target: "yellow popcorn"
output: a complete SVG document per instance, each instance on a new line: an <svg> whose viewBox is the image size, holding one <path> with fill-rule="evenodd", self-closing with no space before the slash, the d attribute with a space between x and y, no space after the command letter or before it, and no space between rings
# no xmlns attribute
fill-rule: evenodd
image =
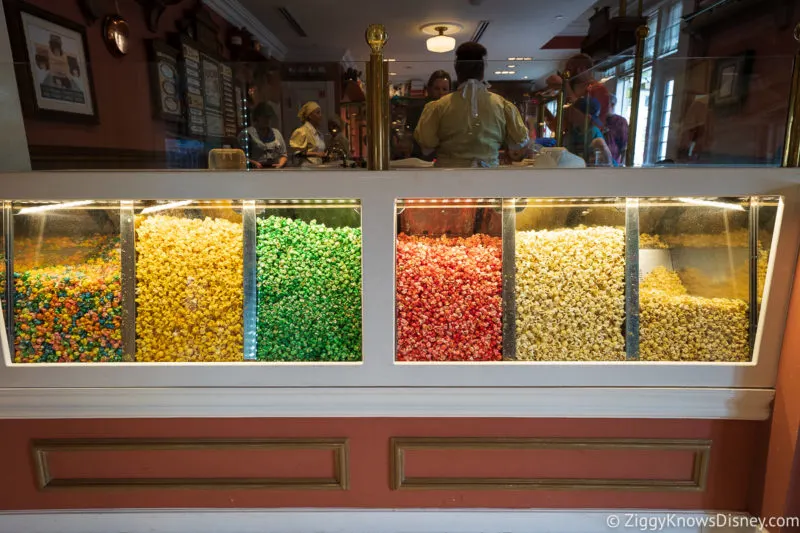
<svg viewBox="0 0 800 533"><path fill-rule="evenodd" d="M516 233L516 355L519 360L556 361L625 360L624 334L622 330L624 318L625 258L624 229L606 226L536 231L520 231Z"/></svg>
<svg viewBox="0 0 800 533"><path fill-rule="evenodd" d="M673 361L746 361L750 360L748 303L744 300L732 298L711 298L689 295L678 274L659 266L643 279L640 288L640 360Z"/></svg>
<svg viewBox="0 0 800 533"><path fill-rule="evenodd" d="M241 223L217 218L193 219L159 215L136 218L137 282L137 361L190 362L241 361L243 356L242 316L243 312L243 237ZM213 328L214 335L203 335L201 328L217 323L228 327Z"/></svg>

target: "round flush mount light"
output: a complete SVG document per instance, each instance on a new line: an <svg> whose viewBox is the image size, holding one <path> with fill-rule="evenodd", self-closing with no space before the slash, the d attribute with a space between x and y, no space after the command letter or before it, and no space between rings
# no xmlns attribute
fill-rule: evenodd
<svg viewBox="0 0 800 533"><path fill-rule="evenodd" d="M457 33L463 29L461 25L453 23L434 23L425 25L420 28L423 33L434 36L427 39L426 46L429 51L436 53L445 53L454 50L456 41L450 34Z"/></svg>

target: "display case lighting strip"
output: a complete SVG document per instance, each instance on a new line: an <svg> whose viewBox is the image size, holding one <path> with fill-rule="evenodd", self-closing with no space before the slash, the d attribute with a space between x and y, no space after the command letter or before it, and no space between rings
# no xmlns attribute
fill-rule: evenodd
<svg viewBox="0 0 800 533"><path fill-rule="evenodd" d="M194 200L183 200L164 204L156 205L145 208L141 211L141 214L149 214L161 211L168 210L180 207L186 206L194 202Z"/></svg>
<svg viewBox="0 0 800 533"><path fill-rule="evenodd" d="M740 211L747 211L743 206L726 202L714 201L695 198L682 197L677 199L681 202L701 206L712 207Z"/></svg>
<svg viewBox="0 0 800 533"><path fill-rule="evenodd" d="M21 215L33 214L42 212L78 207L88 205L95 202L92 200L83 200L81 201L76 201L53 204L49 204L32 207L24 208L17 213Z"/></svg>

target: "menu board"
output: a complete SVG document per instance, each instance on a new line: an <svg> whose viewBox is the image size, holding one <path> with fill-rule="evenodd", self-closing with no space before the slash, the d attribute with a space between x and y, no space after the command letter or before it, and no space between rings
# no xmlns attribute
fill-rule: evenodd
<svg viewBox="0 0 800 533"><path fill-rule="evenodd" d="M236 137L238 129L237 122L236 102L233 81L233 71L228 65L221 65L222 84L223 94L223 104L224 126L225 136L231 138Z"/></svg>
<svg viewBox="0 0 800 533"><path fill-rule="evenodd" d="M194 136L206 136L205 102L203 92L202 78L200 58L200 54L196 49L185 43L182 44L183 64L183 71L185 83L185 96L188 133Z"/></svg>
<svg viewBox="0 0 800 533"><path fill-rule="evenodd" d="M223 106L222 67L220 63L205 54L201 54L201 67L203 79L203 93L205 106L206 120L206 125L208 136L215 137L223 137L225 134L225 128L223 114Z"/></svg>

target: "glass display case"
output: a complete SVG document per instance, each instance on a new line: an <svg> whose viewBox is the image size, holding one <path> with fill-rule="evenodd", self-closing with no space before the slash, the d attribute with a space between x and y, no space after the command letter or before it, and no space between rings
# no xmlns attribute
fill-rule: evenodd
<svg viewBox="0 0 800 533"><path fill-rule="evenodd" d="M621 198L406 199L397 201L396 284L396 362L514 361L519 362L612 362L616 361L751 362L775 225L783 201L777 196L713 198Z"/></svg>
<svg viewBox="0 0 800 533"><path fill-rule="evenodd" d="M246 361L361 361L361 225L359 201L351 200L317 200L243 201L239 200L3 202L2 293L9 345L13 347L13 363L200 363L226 363Z"/></svg>

